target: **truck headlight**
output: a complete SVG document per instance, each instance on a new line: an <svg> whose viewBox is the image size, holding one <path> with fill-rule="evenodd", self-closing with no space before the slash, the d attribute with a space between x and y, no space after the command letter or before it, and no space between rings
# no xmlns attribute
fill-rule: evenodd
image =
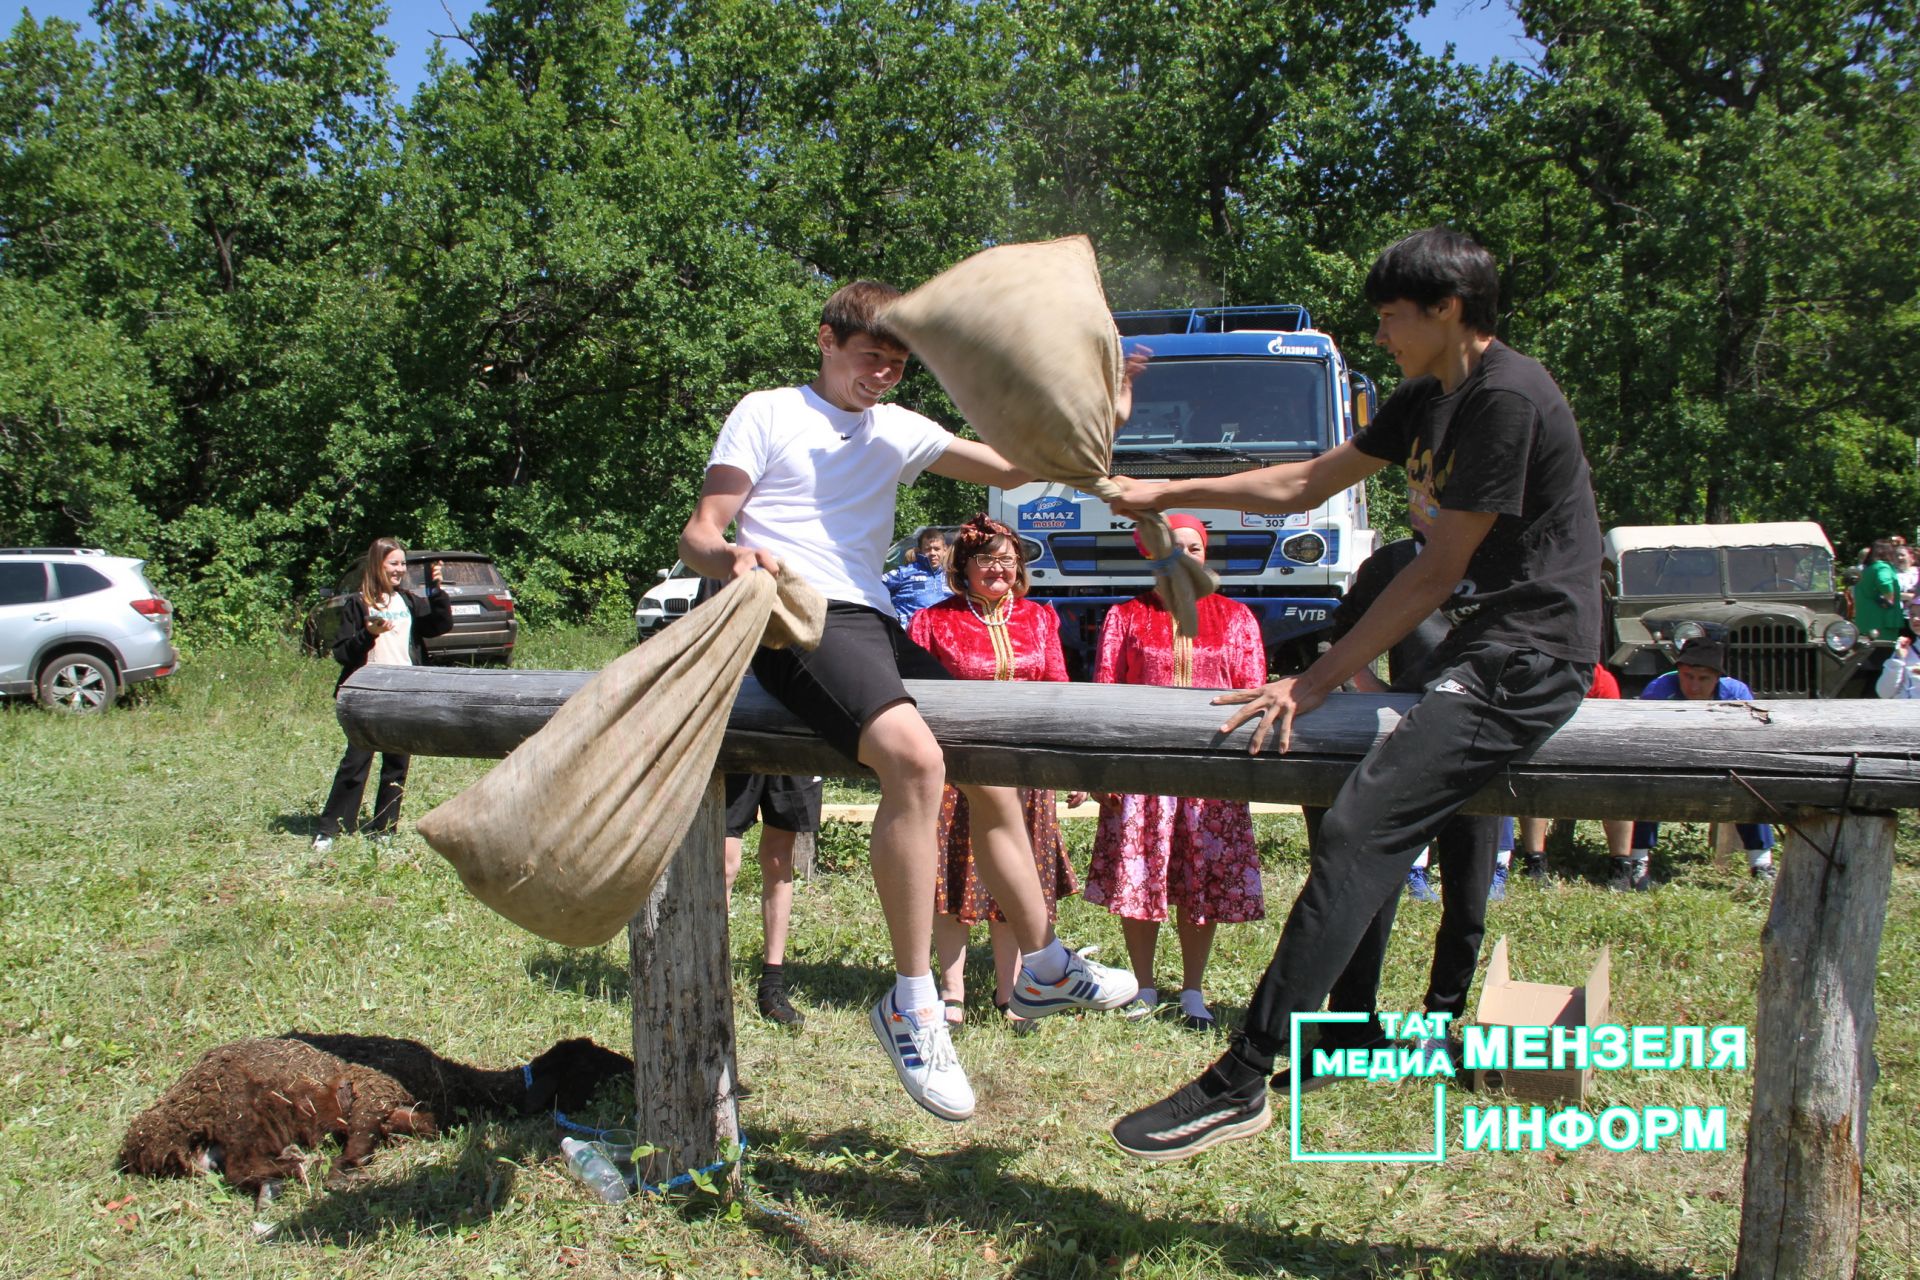
<svg viewBox="0 0 1920 1280"><path fill-rule="evenodd" d="M1286 539L1281 545L1281 552L1288 559L1296 563L1318 563L1327 553L1327 544L1324 538L1314 533L1305 533Z"/></svg>
<svg viewBox="0 0 1920 1280"><path fill-rule="evenodd" d="M1698 622L1690 621L1683 621L1674 627L1671 634L1671 639L1676 646L1683 645L1687 642L1704 638L1706 634L1704 626Z"/></svg>
<svg viewBox="0 0 1920 1280"><path fill-rule="evenodd" d="M1835 654L1843 654L1851 650L1858 642L1859 632L1855 624L1847 620L1837 620L1827 626L1823 634L1823 640L1827 648Z"/></svg>

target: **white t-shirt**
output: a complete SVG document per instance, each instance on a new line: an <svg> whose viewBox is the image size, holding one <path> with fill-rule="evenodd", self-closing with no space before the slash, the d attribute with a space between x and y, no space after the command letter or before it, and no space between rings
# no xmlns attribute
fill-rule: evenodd
<svg viewBox="0 0 1920 1280"><path fill-rule="evenodd" d="M410 641L412 614L404 597L398 592L393 592L377 607L369 607L369 619L382 618L391 624L389 629L376 636L367 660L370 665L411 665Z"/></svg>
<svg viewBox="0 0 1920 1280"><path fill-rule="evenodd" d="M839 410L805 386L750 393L738 403L719 432L708 466L734 466L745 473L753 485L737 516L739 545L769 552L794 568L829 599L865 604L892 616L892 602L881 581L881 566L892 537L898 486L911 483L945 452L955 437L932 420L902 407L883 404L862 412Z"/></svg>

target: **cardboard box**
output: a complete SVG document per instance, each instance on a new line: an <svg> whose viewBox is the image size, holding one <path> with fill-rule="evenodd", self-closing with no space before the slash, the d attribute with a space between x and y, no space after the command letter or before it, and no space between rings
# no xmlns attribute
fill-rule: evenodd
<svg viewBox="0 0 1920 1280"><path fill-rule="evenodd" d="M1483 1026L1604 1026L1610 1019L1610 949L1603 947L1583 987L1515 981L1511 976L1507 938L1503 936L1496 942L1473 1021ZM1516 1099L1539 1103L1583 1103L1592 1084L1593 1067L1534 1070L1475 1070L1473 1084L1480 1091L1503 1090Z"/></svg>

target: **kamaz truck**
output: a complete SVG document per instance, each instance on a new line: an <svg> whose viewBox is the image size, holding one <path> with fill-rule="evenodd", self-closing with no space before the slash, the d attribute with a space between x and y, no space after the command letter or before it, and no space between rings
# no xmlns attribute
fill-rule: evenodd
<svg viewBox="0 0 1920 1280"><path fill-rule="evenodd" d="M1331 337L1314 329L1305 307L1276 305L1142 311L1115 314L1124 350L1146 347L1152 355L1135 382L1133 414L1115 439L1114 472L1142 480L1225 475L1282 462L1311 459L1347 440L1373 416L1376 393L1370 379L1349 369ZM1354 486L1310 512L1280 516L1234 510L1187 509L1209 527L1207 564L1219 575L1222 592L1248 605L1260 620L1271 673L1301 671L1317 653L1321 633L1358 567L1375 549L1364 486ZM1021 533L1029 558L1032 596L1056 607L1070 667L1083 679L1091 674L1102 619L1108 608L1151 586L1151 574L1132 540L1133 521L1115 514L1095 495L1060 484L1039 482L989 493L989 512Z"/></svg>

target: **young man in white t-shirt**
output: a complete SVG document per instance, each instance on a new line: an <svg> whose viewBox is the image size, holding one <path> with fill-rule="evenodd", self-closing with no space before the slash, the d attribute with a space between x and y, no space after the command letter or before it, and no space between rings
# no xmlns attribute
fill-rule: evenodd
<svg viewBox="0 0 1920 1280"><path fill-rule="evenodd" d="M751 393L730 414L713 449L701 495L679 541L682 561L703 575L723 581L789 563L830 601L825 634L816 651L760 649L752 667L758 681L839 750L876 772L882 792L871 835L871 868L893 949L897 983L872 1009L871 1023L911 1098L934 1114L956 1122L972 1115L975 1096L953 1052L930 964L937 815L945 777L942 751L901 680L948 678L940 664L904 636L879 573L893 531L897 490L926 471L972 483L1012 487L1028 479L987 445L958 438L916 412L880 402L900 381L909 353L879 317L898 289L862 280L841 288L827 301L818 330L819 374L809 385ZM1006 915L1025 956L1012 1012L1030 1018L1074 1008L1118 1009L1137 994L1131 975L1093 963L1063 947L1051 931L1015 788L960 786L970 803L973 854L980 877ZM737 543L724 539L729 524L738 526Z"/></svg>

